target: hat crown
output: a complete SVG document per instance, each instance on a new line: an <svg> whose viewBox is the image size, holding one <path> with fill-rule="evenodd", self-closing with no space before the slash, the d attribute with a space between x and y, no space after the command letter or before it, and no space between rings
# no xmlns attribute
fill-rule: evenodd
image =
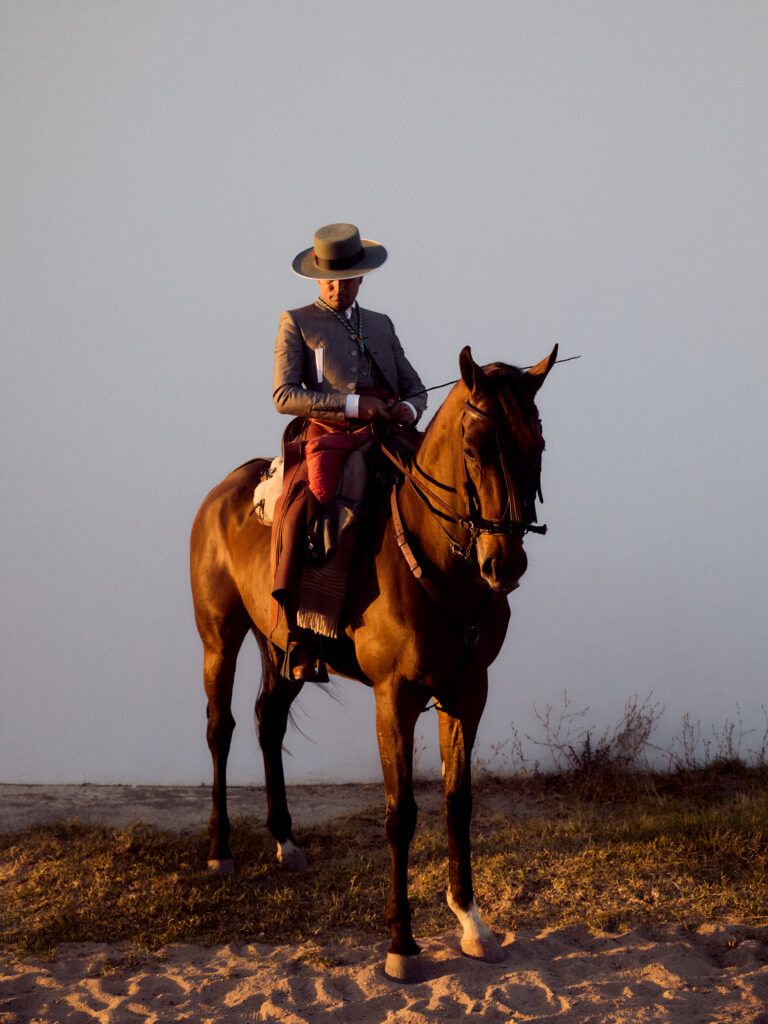
<svg viewBox="0 0 768 1024"><path fill-rule="evenodd" d="M362 258L363 252L359 230L355 225L344 223L337 223L324 226L317 230L314 235L314 252L317 260L328 261L346 260L358 256Z"/></svg>

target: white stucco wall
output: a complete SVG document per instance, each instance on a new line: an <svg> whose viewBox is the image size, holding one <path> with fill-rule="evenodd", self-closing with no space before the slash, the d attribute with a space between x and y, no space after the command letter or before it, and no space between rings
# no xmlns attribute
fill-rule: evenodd
<svg viewBox="0 0 768 1024"><path fill-rule="evenodd" d="M361 3L129 2L48 4L3 0L0 8L2 391L2 638L0 782L196 783L209 780L200 657L187 583L187 533L202 496L229 470L253 455L276 453L282 425L271 405L272 348L279 312L313 299L311 286L290 274L290 260L320 224L348 218L389 247L390 260L364 284L363 303L388 312L428 386L456 376L458 351L469 342L478 361L535 362L559 341L562 356L583 356L553 372L539 400L548 444L544 474L546 537L529 539L530 571L516 594L508 643L494 668L478 754L491 759L516 727L531 759L543 752L524 737L542 735L532 706L561 705L563 691L599 732L619 719L627 698L649 694L666 707L654 740L668 748L688 712L707 734L740 711L746 728L764 728L766 541L765 407L768 388L766 333L768 8L756 2L615 2ZM371 693L354 683L338 682L335 699L311 689L301 699L287 767L291 781L376 779L378 772ZM255 644L241 655L230 780L241 783L262 778L251 718L258 676ZM419 766L434 770L434 722L426 717Z"/></svg>

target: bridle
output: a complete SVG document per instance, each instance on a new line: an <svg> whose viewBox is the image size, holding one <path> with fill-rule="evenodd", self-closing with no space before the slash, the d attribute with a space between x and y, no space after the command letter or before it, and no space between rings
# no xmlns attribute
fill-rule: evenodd
<svg viewBox="0 0 768 1024"><path fill-rule="evenodd" d="M374 432L383 452L411 484L415 493L436 519L446 519L454 523L469 535L466 544L462 545L439 523L447 537L454 553L465 559L470 560L478 537L483 534L498 535L521 538L529 532L545 535L548 527L536 524L536 514L533 501L523 502L501 446L497 445L498 457L507 493L506 507L501 518L487 518L483 516L476 490L471 480L464 448L465 417L470 416L490 425L498 437L498 423L494 417L467 401L462 406L461 439L461 462L462 476L461 485L464 495L465 510L460 513L441 497L426 482L427 478L444 492L458 493L454 487L433 480L414 462L419 478L388 449L377 432ZM534 491L540 495L540 479L537 474ZM525 515L525 503L529 506L529 515ZM393 493L395 503L397 499L395 483Z"/></svg>
<svg viewBox="0 0 768 1024"><path fill-rule="evenodd" d="M497 445L498 457L507 492L507 502L504 514L501 519L486 519L479 514L481 510L475 489L471 482L467 466L467 459L463 444L465 425L464 416L469 415L491 425L498 439L499 428L497 419L467 401L463 404L461 429L462 443L462 481L466 499L468 514L466 518L474 538L483 533L522 537L529 532L545 534L547 530L546 525L537 525L534 501L527 502L531 513L526 518L523 502L501 445ZM537 470L534 492L541 497L540 480L540 471Z"/></svg>
<svg viewBox="0 0 768 1024"><path fill-rule="evenodd" d="M546 534L547 525L537 525L533 501L529 502L530 516L525 518L521 499L501 446L497 446L501 468L507 492L507 501L504 515L498 519L489 519L482 516L479 500L468 470L464 444L464 420L467 415L478 418L485 423L490 422L498 436L498 424L495 418L466 401L462 408L461 438L462 458L462 482L465 498L465 513L458 512L441 497L425 481L426 475L417 462L413 463L423 479L419 479L387 446L374 428L374 436L383 452L411 485L415 493L437 521L447 538L453 553L466 560L470 560L478 537L484 533L522 538L527 532ZM478 624L493 597L490 588L471 622L458 616L454 607L425 573L410 545L398 504L399 479L393 483L390 492L390 503L396 541L413 575L424 589L461 631L465 642L472 647L477 643L480 635ZM467 543L461 546L439 520L446 519L461 527L468 535ZM444 491L457 494L457 489L428 477L430 482ZM541 497L540 480L537 473L535 492Z"/></svg>

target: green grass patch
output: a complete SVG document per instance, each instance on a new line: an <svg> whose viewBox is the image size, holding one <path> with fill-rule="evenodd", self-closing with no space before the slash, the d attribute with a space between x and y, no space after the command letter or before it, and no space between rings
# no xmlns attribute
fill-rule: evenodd
<svg viewBox="0 0 768 1024"><path fill-rule="evenodd" d="M615 778L601 791L596 779L487 780L477 789L473 840L476 895L484 916L496 930L555 927L578 923L609 930L677 923L693 927L712 920L756 926L768 923L768 785L764 771L728 766L672 775ZM0 943L17 955L52 955L61 943L118 943L153 952L175 941L214 944L234 942L290 943L301 941L316 949L342 938L362 941L386 937L381 915L389 875L389 856L383 829L383 809L376 808L323 827L300 831L297 837L311 864L308 872L293 875L277 867L273 840L253 818L236 819L233 828L233 851L239 871L226 879L206 872L207 836L176 836L145 827L114 829L72 823L33 828L0 838ZM456 927L445 903L447 844L441 813L421 813L411 855L411 893L416 935L436 934Z"/></svg>

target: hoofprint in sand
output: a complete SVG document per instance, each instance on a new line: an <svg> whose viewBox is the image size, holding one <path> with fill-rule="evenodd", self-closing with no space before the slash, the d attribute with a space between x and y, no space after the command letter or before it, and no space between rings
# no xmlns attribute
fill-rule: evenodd
<svg viewBox="0 0 768 1024"><path fill-rule="evenodd" d="M385 944L318 946L310 943L296 946L232 945L214 948L186 945L171 946L156 954L127 956L119 946L63 946L54 961L0 959L0 1024L130 1024L277 1022L281 1024L366 1024L471 1021L496 1022L526 1021L589 1024L729 1022L768 1024L768 949L765 932L712 924L692 931L675 926L617 934L593 933L584 927L509 933L501 938L507 959L501 964L488 964L462 957L453 935L423 940L427 963L425 980L411 986L394 985L382 972Z"/></svg>

